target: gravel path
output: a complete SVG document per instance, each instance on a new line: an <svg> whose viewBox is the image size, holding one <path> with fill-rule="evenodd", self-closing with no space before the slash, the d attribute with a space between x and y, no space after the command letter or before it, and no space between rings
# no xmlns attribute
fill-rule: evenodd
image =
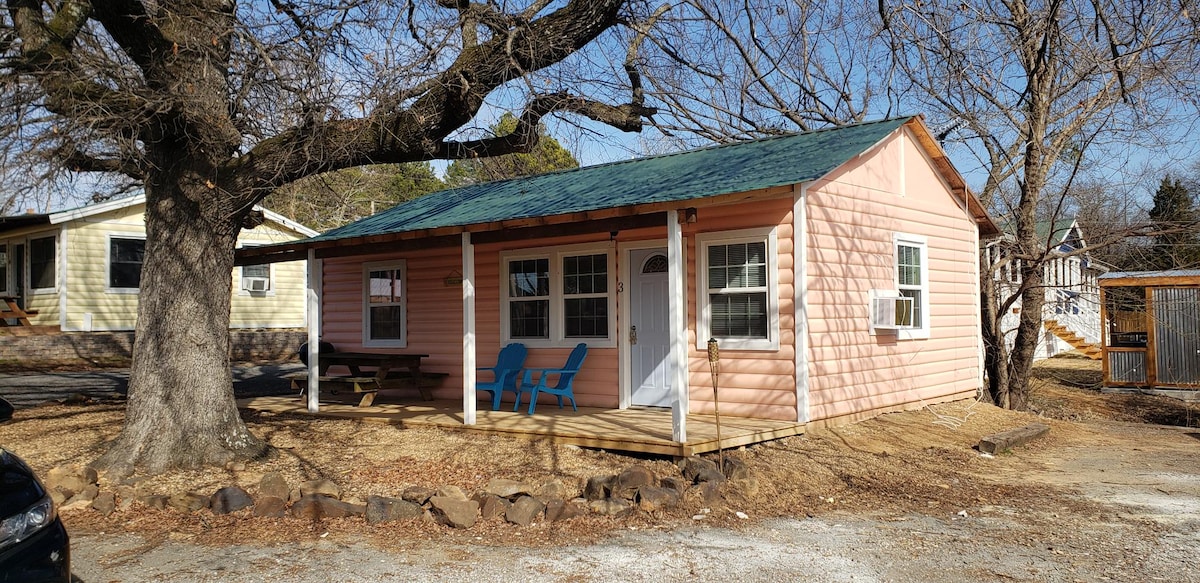
<svg viewBox="0 0 1200 583"><path fill-rule="evenodd" d="M107 369L94 371L41 373L30 372L0 373L0 395L18 408L28 408L47 401L63 400L81 394L99 400L123 398L128 390L129 369ZM302 370L302 365L295 363L260 365L237 365L232 368L235 396L239 398L290 393L289 381L280 379L281 375Z"/></svg>
<svg viewBox="0 0 1200 583"><path fill-rule="evenodd" d="M820 519L764 521L745 530L696 528L623 532L589 546L542 549L452 545L415 546L410 541L388 552L321 537L295 546L239 546L214 549L172 540L146 551L137 536L83 536L73 540L75 572L84 583L117 581L322 583L333 580L345 582L404 581L455 582L589 582L632 581L660 583L694 581L785 582L793 581L958 583L964 581L1168 581L1185 583L1200 581L1200 537L1194 533L1147 538L1139 529L1117 524L1081 528L1066 516L1058 523L1059 534L1046 538L1045 525L1033 526L1020 515L1001 513L995 516L940 518L912 516L883 520L848 517L843 521Z"/></svg>

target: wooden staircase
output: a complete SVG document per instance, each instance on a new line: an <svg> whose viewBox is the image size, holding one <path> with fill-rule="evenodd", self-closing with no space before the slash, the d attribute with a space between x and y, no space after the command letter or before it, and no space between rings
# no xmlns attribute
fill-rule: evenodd
<svg viewBox="0 0 1200 583"><path fill-rule="evenodd" d="M1046 320L1043 325L1047 330L1070 345L1082 354L1093 360L1102 360L1102 351L1101 347L1088 341L1054 320Z"/></svg>

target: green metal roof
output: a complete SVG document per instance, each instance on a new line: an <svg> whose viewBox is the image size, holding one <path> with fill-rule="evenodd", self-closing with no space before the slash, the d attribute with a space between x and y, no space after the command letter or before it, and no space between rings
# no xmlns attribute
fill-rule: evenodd
<svg viewBox="0 0 1200 583"><path fill-rule="evenodd" d="M306 241L330 240L486 223L514 219L541 217L651 203L666 203L690 200L816 180L872 147L913 118L904 117L720 146L684 152L567 170L535 176L479 184L432 193L400 204L385 211L329 231Z"/></svg>

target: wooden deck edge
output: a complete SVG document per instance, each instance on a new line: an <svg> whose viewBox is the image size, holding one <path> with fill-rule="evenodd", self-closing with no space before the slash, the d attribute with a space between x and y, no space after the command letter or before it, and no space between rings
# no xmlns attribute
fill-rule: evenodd
<svg viewBox="0 0 1200 583"><path fill-rule="evenodd" d="M293 403L280 397L239 399L238 407L271 412L313 416L330 419L347 419L366 422L395 424L405 428L423 427L470 433L501 435L528 440L624 452L677 457L685 457L719 450L717 440L711 438L681 443L654 436L610 438L557 429L553 432L542 432L535 429L471 425L463 425L460 419L453 423L425 420L404 412L381 410L377 406L360 410L348 403L337 403L338 409L333 411L324 408L316 413L310 413L301 401ZM802 434L806 431L806 424L792 423L772 428L760 428L753 419L738 418L732 422L724 421L722 426L738 434L723 438L721 448L730 449ZM440 410L439 415L454 415Z"/></svg>

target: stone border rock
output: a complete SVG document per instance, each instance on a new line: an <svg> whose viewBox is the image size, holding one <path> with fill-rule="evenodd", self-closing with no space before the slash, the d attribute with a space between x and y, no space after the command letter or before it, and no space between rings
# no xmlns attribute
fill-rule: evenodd
<svg viewBox="0 0 1200 583"><path fill-rule="evenodd" d="M723 489L731 482L750 480L750 472L742 460L726 455L724 469L710 459L694 456L678 461L679 475L658 477L644 464L633 464L618 474L589 477L581 495L556 479L537 484L502 478L493 478L479 491L469 494L454 484L437 487L408 486L395 497L372 495L365 500L342 500L342 488L331 480L315 479L292 485L280 472L269 472L260 478L255 496L238 484L228 485L208 495L197 492L139 494L137 487L125 483L101 492L97 472L88 466L58 466L47 473L45 484L59 510L71 511L89 508L106 516L118 511L127 511L135 504L187 513L207 511L220 515L241 512L258 517L297 517L316 521L327 518L362 517L369 524L418 519L433 521L452 528L469 529L480 521L502 520L523 527L537 523L569 520L589 512L609 516L620 516L635 512L656 513L676 508L687 496L697 496L705 504L719 503L723 497Z"/></svg>

